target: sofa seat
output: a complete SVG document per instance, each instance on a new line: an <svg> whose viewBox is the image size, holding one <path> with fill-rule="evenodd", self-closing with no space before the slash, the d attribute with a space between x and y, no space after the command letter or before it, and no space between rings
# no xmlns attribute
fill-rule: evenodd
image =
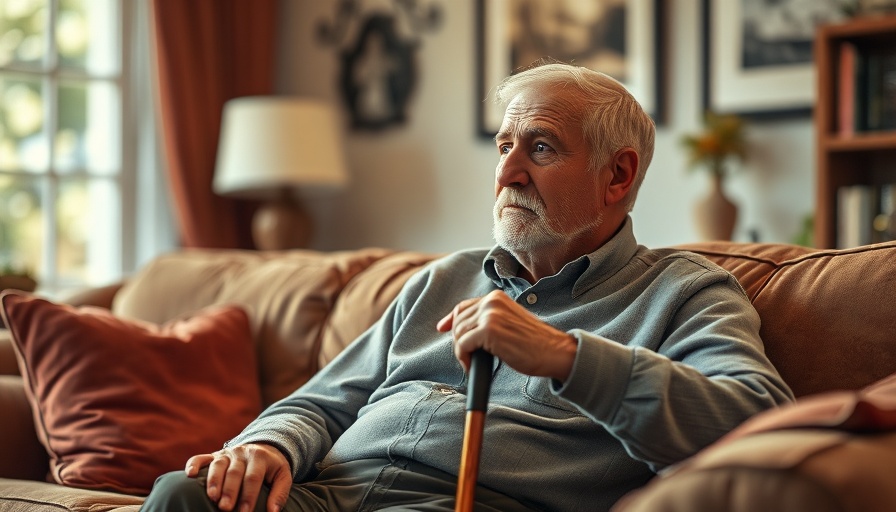
<svg viewBox="0 0 896 512"><path fill-rule="evenodd" d="M7 512L65 511L78 512L138 512L144 499L140 497L101 491L77 489L44 482L0 478L0 510Z"/></svg>

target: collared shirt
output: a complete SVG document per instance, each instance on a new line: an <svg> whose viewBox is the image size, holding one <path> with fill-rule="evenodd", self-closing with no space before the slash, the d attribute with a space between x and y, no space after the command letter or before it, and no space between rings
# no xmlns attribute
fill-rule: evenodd
<svg viewBox="0 0 896 512"><path fill-rule="evenodd" d="M452 335L436 331L436 323L459 302L500 289L541 320L577 338L578 352L567 382L523 375L496 359L485 427L478 483L539 509L565 511L607 510L621 495L645 483L657 471L695 453L755 413L791 400L793 395L763 353L757 313L733 276L700 256L673 250L650 250L636 243L630 217L613 239L598 250L565 265L560 272L532 284L516 276L519 263L504 249L462 251L436 260L411 278L381 319L303 387L271 407L228 445L252 442L272 443L287 455L297 482L310 477L327 465L366 458L407 458L456 475L458 470L464 427L467 376L453 354Z"/></svg>

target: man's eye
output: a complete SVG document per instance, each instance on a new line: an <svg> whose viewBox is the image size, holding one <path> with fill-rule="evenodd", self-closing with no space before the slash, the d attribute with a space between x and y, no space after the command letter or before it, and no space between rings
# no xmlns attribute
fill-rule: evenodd
<svg viewBox="0 0 896 512"><path fill-rule="evenodd" d="M550 148L547 144L541 143L536 143L535 147L535 151L538 152L543 152L549 150Z"/></svg>
<svg viewBox="0 0 896 512"><path fill-rule="evenodd" d="M498 146L499 152L499 153L504 154L505 154L509 153L510 149L511 149L509 144L502 144Z"/></svg>

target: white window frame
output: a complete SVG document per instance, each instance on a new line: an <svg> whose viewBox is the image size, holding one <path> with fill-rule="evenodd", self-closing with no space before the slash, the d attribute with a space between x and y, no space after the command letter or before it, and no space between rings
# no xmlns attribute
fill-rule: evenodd
<svg viewBox="0 0 896 512"><path fill-rule="evenodd" d="M117 231L119 241L117 254L112 261L102 263L113 266L104 273L106 281L123 279L158 254L176 247L176 237L156 126L157 110L157 96L150 21L151 16L149 0L117 0L119 23L119 75L111 77L85 73L61 73L55 54L55 20L59 5L57 0L51 0L45 47L50 63L39 70L13 65L0 67L2 71L40 78L43 83L45 112L44 131L48 138L52 155L58 107L55 103L59 82L67 77L106 80L118 87L120 98L120 167L117 174L110 176L98 176L80 171L63 174L67 177L81 177L91 180L110 180L118 190L120 203ZM34 264L39 283L38 293L49 296L64 295L74 289L109 284L105 282L63 282L58 273L56 237L57 207L54 201L61 174L56 170L51 157L48 173L36 174L25 170L7 171L3 173L39 180L42 196L44 240L41 261Z"/></svg>

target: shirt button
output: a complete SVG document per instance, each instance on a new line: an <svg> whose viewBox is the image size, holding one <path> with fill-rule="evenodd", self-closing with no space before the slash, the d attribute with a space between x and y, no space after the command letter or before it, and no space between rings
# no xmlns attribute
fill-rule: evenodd
<svg viewBox="0 0 896 512"><path fill-rule="evenodd" d="M537 294L531 293L526 297L526 300L529 305L534 305L537 301L538 299L536 295Z"/></svg>

